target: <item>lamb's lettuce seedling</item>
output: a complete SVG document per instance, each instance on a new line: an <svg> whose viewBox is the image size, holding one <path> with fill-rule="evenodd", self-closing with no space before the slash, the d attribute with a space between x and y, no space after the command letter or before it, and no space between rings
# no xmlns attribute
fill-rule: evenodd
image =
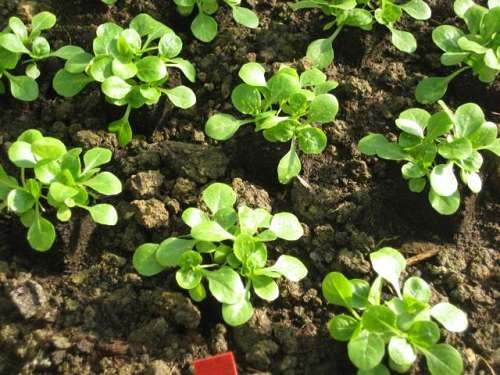
<svg viewBox="0 0 500 375"><path fill-rule="evenodd" d="M222 304L222 317L230 326L242 325L250 319L254 312L251 300L252 292L262 299L270 302L279 297L278 285L275 280L283 276L292 281L297 282L306 276L307 270L301 261L289 255L280 255L273 265L268 266L268 250L266 244L279 238L289 241L298 240L303 234L303 229L297 218L292 213L282 212L273 215L262 208L253 209L243 205L235 209L237 196L230 186L219 183L213 183L202 192L202 199L209 212L192 207L185 210L182 215L182 220L192 229L189 235L169 238L160 243L146 243L136 249L133 259L134 266L141 275L151 276L173 267L177 268L175 278L180 287L188 290L192 299L199 302L207 296L206 285L214 298Z"/></svg>
<svg viewBox="0 0 500 375"><path fill-rule="evenodd" d="M256 29L259 24L258 16L250 9L240 6L242 0L173 0L177 7L177 12L183 16L190 16L196 7L198 12L191 24L191 30L194 36L199 40L206 43L210 42L217 36L218 30L218 25L213 15L218 11L221 1L231 8L233 18L237 23L249 28Z"/></svg>
<svg viewBox="0 0 500 375"><path fill-rule="evenodd" d="M339 85L334 81L328 81L326 75L316 68L303 72L300 76L295 69L284 66L267 81L264 67L257 63L251 62L242 66L239 72L239 76L244 82L234 88L231 97L233 105L239 112L250 117L240 120L229 114L218 113L210 117L205 126L205 130L208 136L217 140L228 140L244 124L255 123L255 131L262 131L265 138L272 142L291 142L290 150L280 161L277 170L279 181L283 184L289 183L294 177L298 176L302 168L297 149L307 154L320 154L325 148L327 144L327 138L325 134L317 125L323 124L334 121L339 108L338 102L335 96L328 93Z"/></svg>
<svg viewBox="0 0 500 375"><path fill-rule="evenodd" d="M33 16L30 25L25 25L22 20L17 17L10 17L6 28L0 32L0 78L5 77L9 83L10 89L12 96L23 101L32 101L37 99L39 94L39 87L36 80L41 74L38 66L38 62L49 57L63 57L74 53L83 52L83 50L75 46L65 46L55 51L51 51L50 43L45 37L41 35L43 31L53 28L56 23L56 19L55 15L47 11L43 11ZM17 75L11 71L15 70L20 62L26 63L23 75ZM4 84L0 79L0 94L6 93L6 88ZM25 55L29 59L22 59Z"/></svg>
<svg viewBox="0 0 500 375"><path fill-rule="evenodd" d="M417 42L414 36L409 32L398 29L396 25L405 13L412 18L418 20L428 20L431 15L431 8L422 0L410 0L402 3L392 0L337 0L333 1L317 0L297 0L292 6L294 10L312 8L319 8L330 20L322 29L327 30L334 29L333 33L327 38L318 39L309 44L306 55L318 68L322 69L331 64L334 58L334 52L332 44L340 32L345 27L357 27L366 31L371 31L375 22L382 25L391 32L391 42L398 50L409 53L415 52L417 46Z"/></svg>
<svg viewBox="0 0 500 375"><path fill-rule="evenodd" d="M455 168L459 169L461 181L466 184L472 192L477 193L482 189L482 183L479 172L483 162L483 158L479 151L488 150L500 157L500 142L497 127L494 123L485 120L484 114L480 107L472 102L459 106L454 114L443 102L439 101L442 110L432 115L423 109L412 108L402 112L396 122L396 126L402 131L397 142L391 143L381 134L370 134L361 139L358 145L358 150L367 155L376 155L381 158L389 160L406 161L401 170L403 177L407 180L411 191L418 193L423 192L428 180L430 184L428 198L433 208L442 215L451 215L458 210L460 203L460 194L458 188L458 181L455 175Z"/></svg>
<svg viewBox="0 0 500 375"><path fill-rule="evenodd" d="M323 295L329 303L346 308L350 314L340 314L333 317L328 324L329 333L335 340L348 342L348 355L351 361L358 369L358 374L389 374L389 369L381 362L387 352L389 368L399 373L407 372L415 362L418 354L424 355L430 375L458 375L463 373L463 361L458 351L449 344L440 343L440 329L437 322L450 332L464 332L468 326L467 315L455 306L447 302L441 302L435 305L430 304L432 292L428 283L420 277L411 277L406 280L401 288L400 281L401 273L406 269L406 260L397 249L386 247L370 254L373 269L378 275L372 285L361 279L348 279L340 272L330 272L322 282ZM384 282L388 283L397 296L382 302L382 290Z"/></svg>
<svg viewBox="0 0 500 375"><path fill-rule="evenodd" d="M90 205L90 198L96 199L100 195L108 196L120 193L122 189L121 181L111 172L100 172L100 167L110 161L112 154L110 150L98 147L93 148L83 153L83 167L80 158L81 148L68 149L59 139L43 136L39 130L31 129L22 133L15 142L11 144L8 150L8 157L12 163L20 169L19 178L11 177L0 165L0 207L18 215L23 225L28 228L27 239L31 247L38 251L47 251L52 247L56 236L53 224L43 216L51 205L55 210L57 218L64 222L70 220L73 208L77 207L87 210L96 223L107 225L115 225L117 221L117 212L113 206L105 203Z"/></svg>
<svg viewBox="0 0 500 375"><path fill-rule="evenodd" d="M402 177L407 180L410 190L416 193L422 192L429 181L430 185L428 197L432 207L442 215L450 215L456 212L460 204L460 193L458 189L458 181L455 175L455 167L460 171L460 178L469 188L474 193L481 191L482 183L479 173L484 160L479 151L488 150L500 157L500 140L496 124L485 120L483 111L477 104L469 103L461 105L454 113L443 102L438 101L443 110L432 114L420 108L412 108L402 112L396 122L396 126L402 131L397 142L391 143L381 134L370 134L359 141L358 148L365 155L375 155L386 160L402 160L406 162L401 169Z"/></svg>
<svg viewBox="0 0 500 375"><path fill-rule="evenodd" d="M500 71L500 2L493 0L488 1L488 8L476 4L471 0L455 0L454 5L454 10L457 16L463 20L467 27L467 32L453 25L442 25L433 30L432 37L435 44L444 52L441 56L441 63L446 66L464 65L446 77L429 77L424 79L418 84L415 94L417 100L423 104L433 103L444 96L451 81L464 71L472 69L473 75L477 76L480 81L487 83L494 82Z"/></svg>
<svg viewBox="0 0 500 375"><path fill-rule="evenodd" d="M195 93L187 86L164 87L170 79L169 68L178 68L190 82L194 82L196 73L193 65L185 59L178 57L182 49L182 41L173 30L146 14L139 14L130 23L129 28L125 29L115 23L104 23L97 28L97 35L93 42L93 54L84 52L68 58L64 68L57 72L53 81L54 88L62 96L71 97L77 94L92 82L98 82L104 95L109 102L118 106L126 106L125 112L122 118L109 124L109 131L117 134L120 145L127 145L132 139L132 131L129 121L129 116L132 109L157 103L165 94L174 106L184 109L192 107L196 101Z"/></svg>

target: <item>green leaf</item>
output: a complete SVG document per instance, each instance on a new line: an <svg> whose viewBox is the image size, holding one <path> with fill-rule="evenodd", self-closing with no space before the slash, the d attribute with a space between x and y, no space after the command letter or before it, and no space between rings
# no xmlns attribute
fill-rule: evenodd
<svg viewBox="0 0 500 375"><path fill-rule="evenodd" d="M45 184L49 184L53 182L61 172L60 162L52 160L41 160L35 165L34 169L35 177L40 181Z"/></svg>
<svg viewBox="0 0 500 375"><path fill-rule="evenodd" d="M412 0L400 5L401 9L413 18L419 20L428 20L431 16L431 8L422 0Z"/></svg>
<svg viewBox="0 0 500 375"><path fill-rule="evenodd" d="M358 336L350 340L348 344L348 355L352 363L361 370L370 370L377 366L381 361L385 353L384 340L379 335L371 333L367 331L362 331Z"/></svg>
<svg viewBox="0 0 500 375"><path fill-rule="evenodd" d="M252 316L254 312L253 306L251 304L246 298L242 298L239 302L232 304L222 304L222 315L225 322L231 326L235 327L243 324L247 322Z"/></svg>
<svg viewBox="0 0 500 375"><path fill-rule="evenodd" d="M25 40L28 36L27 28L26 27L22 20L17 17L10 17L8 21L8 25L11 30L22 40Z"/></svg>
<svg viewBox="0 0 500 375"><path fill-rule="evenodd" d="M279 297L279 289L277 284L272 278L265 276L257 276L252 278L252 284L255 294L261 298L267 301L271 302L275 300Z"/></svg>
<svg viewBox="0 0 500 375"><path fill-rule="evenodd" d="M124 63L117 59L113 59L111 65L111 72L106 71L107 66L92 65L94 68L94 74L100 79L104 80L111 75L114 75L125 80L129 79L133 77L137 74L138 70L136 64L132 62ZM104 71L95 69L99 68L100 69L104 67ZM97 75L102 74L102 78ZM105 59L101 61L106 61Z"/></svg>
<svg viewBox="0 0 500 375"><path fill-rule="evenodd" d="M449 77L430 77L424 79L418 83L415 93L416 100L420 103L424 104L428 104L433 103L442 98L445 94L447 90L449 81Z"/></svg>
<svg viewBox="0 0 500 375"><path fill-rule="evenodd" d="M435 322L431 321L417 321L413 323L408 331L408 337L410 341L417 346L426 348L432 346L438 342L440 338L440 333L439 326Z"/></svg>
<svg viewBox="0 0 500 375"><path fill-rule="evenodd" d="M37 59L45 58L49 56L50 54L50 45L47 39L43 37L37 37L33 40L32 45L32 50L31 55L35 57Z"/></svg>
<svg viewBox="0 0 500 375"><path fill-rule="evenodd" d="M402 112L399 117L396 121L396 126L406 133L414 135L420 138L424 138L424 131L428 124L429 120L431 116L427 111L417 108L412 108Z"/></svg>
<svg viewBox="0 0 500 375"><path fill-rule="evenodd" d="M494 142L484 148L494 153L495 155L500 156L500 138L497 138Z"/></svg>
<svg viewBox="0 0 500 375"><path fill-rule="evenodd" d="M240 112L244 114L254 115L258 114L261 110L262 101L261 98L261 94L258 88L251 86L247 84L240 84L233 89L231 96L231 100L235 108Z"/></svg>
<svg viewBox="0 0 500 375"><path fill-rule="evenodd" d="M403 177L406 179L414 179L426 176L426 170L424 169L419 165L412 162L407 162L409 163L404 164L401 169Z"/></svg>
<svg viewBox="0 0 500 375"><path fill-rule="evenodd" d="M408 180L409 190L415 193L421 193L424 189L426 185L427 181L426 178L416 178Z"/></svg>
<svg viewBox="0 0 500 375"><path fill-rule="evenodd" d="M380 276L393 285L398 296L401 296L400 291L400 284L399 279L406 266L406 261L399 251L390 247L384 247L377 251L370 253L370 258L373 270Z"/></svg>
<svg viewBox="0 0 500 375"><path fill-rule="evenodd" d="M452 121L446 112L441 111L432 115L429 119L427 129L426 139L433 140L449 132L453 125Z"/></svg>
<svg viewBox="0 0 500 375"><path fill-rule="evenodd" d="M10 82L10 89L13 97L25 101L33 101L37 99L39 94L39 90L38 83L33 79L27 76L14 76L10 74L7 76Z"/></svg>
<svg viewBox="0 0 500 375"><path fill-rule="evenodd" d="M164 91L167 96L174 106L183 109L187 109L195 105L196 101L196 97L193 91L189 88L181 85Z"/></svg>
<svg viewBox="0 0 500 375"><path fill-rule="evenodd" d="M62 157L67 151L66 146L59 139L51 137L45 137L36 140L32 143L31 148L34 155L41 159L45 159L56 160Z"/></svg>
<svg viewBox="0 0 500 375"><path fill-rule="evenodd" d="M153 33L159 28L157 27L162 24L149 15L145 13L141 13L133 18L130 23L130 27L138 32L141 37Z"/></svg>
<svg viewBox="0 0 500 375"><path fill-rule="evenodd" d="M232 14L235 21L240 24L246 27L251 28L257 28L259 25L259 20L257 15L251 10L243 7L237 6L232 6Z"/></svg>
<svg viewBox="0 0 500 375"><path fill-rule="evenodd" d="M2 47L7 50L14 53L18 53L23 54L21 53L29 54L30 52L25 46L22 41L17 35L8 33L4 33L6 34L0 34L0 47Z"/></svg>
<svg viewBox="0 0 500 375"><path fill-rule="evenodd" d="M70 73L63 69L61 69L55 74L53 81L53 86L56 92L60 95L64 97L72 97L74 96L84 89L87 84L93 81L91 77L90 77L85 74L74 74Z"/></svg>
<svg viewBox="0 0 500 375"><path fill-rule="evenodd" d="M466 103L457 108L455 115L455 134L457 138L467 137L471 134L478 130L485 121L484 114L482 110L477 104L473 103Z"/></svg>
<svg viewBox="0 0 500 375"><path fill-rule="evenodd" d="M98 204L87 208L94 222L105 225L116 225L118 219L118 215L115 208L109 204Z"/></svg>
<svg viewBox="0 0 500 375"><path fill-rule="evenodd" d="M302 262L298 259L292 256L286 255L281 255L278 259L273 266L267 268L267 270L279 273L285 277L290 281L297 282L304 278L307 274L307 269Z"/></svg>
<svg viewBox="0 0 500 375"><path fill-rule="evenodd" d="M232 208L236 202L237 196L233 189L229 186L225 184L221 183L213 183L205 189L202 194L202 200L207 206L214 215L217 212L221 209L228 208Z"/></svg>
<svg viewBox="0 0 500 375"><path fill-rule="evenodd" d="M32 154L31 144L23 141L17 141L12 143L8 150L8 156L11 162L18 167L23 168L32 168L35 166L36 162L35 156Z"/></svg>
<svg viewBox="0 0 500 375"><path fill-rule="evenodd" d="M245 288L238 273L228 267L224 266L219 269L214 271L204 271L204 275L207 277L209 284L209 289L214 297L221 303L234 304L240 303L245 294Z"/></svg>
<svg viewBox="0 0 500 375"><path fill-rule="evenodd" d="M449 303L445 302L441 302L431 308L430 312L431 316L443 325L448 331L453 332L462 332L466 330L468 326L468 322L466 313L459 309L455 306Z"/></svg>
<svg viewBox="0 0 500 375"><path fill-rule="evenodd" d="M458 187L458 182L454 173L453 167L453 163L449 163L447 164L439 164L434 167L430 174L429 178L431 186L434 192L439 195L443 197L448 197L452 195L457 191Z"/></svg>
<svg viewBox="0 0 500 375"><path fill-rule="evenodd" d="M26 76L27 76L32 79L35 80L39 77L41 73L36 64L37 63L31 63L27 65L25 71Z"/></svg>
<svg viewBox="0 0 500 375"><path fill-rule="evenodd" d="M391 41L394 46L401 51L408 53L414 53L417 47L417 42L414 36L409 32L401 30L396 29L392 27L388 27L391 33Z"/></svg>
<svg viewBox="0 0 500 375"><path fill-rule="evenodd" d="M124 146L131 142L132 138L132 130L129 123L128 118L125 117L112 122L108 126L108 130L112 133L116 133L119 145Z"/></svg>
<svg viewBox="0 0 500 375"><path fill-rule="evenodd" d="M385 365L381 364L380 364L369 370L358 370L357 375L390 375L390 372Z"/></svg>
<svg viewBox="0 0 500 375"><path fill-rule="evenodd" d="M218 31L218 27L217 23L214 18L205 14L200 11L191 24L191 30L194 36L199 40L207 43L212 41L216 36Z"/></svg>
<svg viewBox="0 0 500 375"><path fill-rule="evenodd" d="M111 76L103 81L101 88L103 93L107 96L112 99L123 99L132 91L132 86L122 79L116 76Z"/></svg>
<svg viewBox="0 0 500 375"><path fill-rule="evenodd" d="M297 140L300 148L304 153L309 154L320 154L326 147L327 143L327 139L326 135L322 130L317 128L310 127L300 130L297 134Z"/></svg>
<svg viewBox="0 0 500 375"><path fill-rule="evenodd" d="M409 277L405 282L403 288L403 297L405 298L410 297L424 303L429 303L432 293L429 285L426 281L419 277Z"/></svg>
<svg viewBox="0 0 500 375"><path fill-rule="evenodd" d="M31 31L31 35L38 35L41 31L49 29L53 27L56 23L56 16L48 11L43 11L33 16L31 23L32 24Z"/></svg>
<svg viewBox="0 0 500 375"><path fill-rule="evenodd" d="M303 236L304 232L302 226L296 216L290 213L286 212L276 213L272 218L271 223L269 229L274 233L280 238L290 241L294 241L298 239Z"/></svg>
<svg viewBox="0 0 500 375"><path fill-rule="evenodd" d="M196 239L199 240L211 242L218 242L226 240L234 239L233 235L225 230L221 225L213 221L207 221L209 222L204 222L196 226L191 229L191 236Z"/></svg>
<svg viewBox="0 0 500 375"><path fill-rule="evenodd" d="M432 30L432 38L434 43L442 50L448 52L461 52L461 50L457 43L458 39L465 35L459 28L451 25L441 25Z"/></svg>
<svg viewBox="0 0 500 375"><path fill-rule="evenodd" d="M243 123L235 118L234 116L226 114L219 113L214 115L209 118L205 125L205 131L208 136L214 139L219 140L227 140L231 138L236 132Z"/></svg>
<svg viewBox="0 0 500 375"><path fill-rule="evenodd" d="M329 39L318 39L309 44L308 49L307 47L306 57L310 59L316 68L323 69L330 65L333 61L334 57L334 52L332 46L332 41Z"/></svg>
<svg viewBox="0 0 500 375"><path fill-rule="evenodd" d="M251 86L260 86L265 87L267 84L265 76L265 71L264 67L260 64L255 62L250 62L243 65L240 69L238 74L241 79L247 84Z"/></svg>
<svg viewBox="0 0 500 375"><path fill-rule="evenodd" d="M137 77L144 82L149 83L161 80L167 76L167 69L165 64L160 57L154 56L147 56L136 62L137 72Z"/></svg>
<svg viewBox="0 0 500 375"><path fill-rule="evenodd" d="M17 140L20 141L26 142L30 144L31 144L37 140L42 139L43 135L39 130L35 129L29 129L20 134Z"/></svg>
<svg viewBox="0 0 500 375"><path fill-rule="evenodd" d="M328 323L328 330L330 334L335 340L342 341L349 341L355 331L359 325L359 321L352 317L344 314L340 314L333 317Z"/></svg>
<svg viewBox="0 0 500 375"><path fill-rule="evenodd" d="M210 220L210 219L206 213L196 208L190 207L189 206L182 214L182 219L189 227L193 228L205 222L211 221Z"/></svg>
<svg viewBox="0 0 500 375"><path fill-rule="evenodd" d="M158 244L152 243L145 243L137 248L134 253L133 258L133 266L141 275L146 276L152 276L157 274L163 271L164 267L159 264L156 259L156 252L159 246Z"/></svg>
<svg viewBox="0 0 500 375"><path fill-rule="evenodd" d="M394 362L399 366L408 366L414 363L417 357L417 356L411 344L404 338L393 336L390 340L388 346L388 352L390 359Z"/></svg>
<svg viewBox="0 0 500 375"><path fill-rule="evenodd" d="M87 151L86 151L83 157L85 169L84 173L102 165L106 164L110 162L112 157L112 152L108 149L100 147L95 147Z"/></svg>
<svg viewBox="0 0 500 375"><path fill-rule="evenodd" d="M64 203L68 198L72 198L78 194L78 190L74 187L68 186L56 181L51 184L49 188L49 197L55 201L59 203Z"/></svg>
<svg viewBox="0 0 500 375"><path fill-rule="evenodd" d="M450 160L454 159L459 160L467 159L471 154L473 150L471 142L466 138L458 138L448 142L444 142L438 145L438 153L445 158Z"/></svg>
<svg viewBox="0 0 500 375"><path fill-rule="evenodd" d="M352 287L348 279L342 274L338 272L330 272L324 279L322 283L322 291L323 295L328 302L329 303L344 307L351 309L352 307Z"/></svg>
<svg viewBox="0 0 500 375"><path fill-rule="evenodd" d="M352 289L352 304L353 308L358 309L364 309L369 305L368 298L370 290L370 285L367 281L360 279L350 279L349 281L351 285Z"/></svg>
<svg viewBox="0 0 500 375"><path fill-rule="evenodd" d="M300 82L302 87L306 87L310 86L313 87L321 84L326 82L327 80L327 76L320 70L316 68L311 68L311 69L304 71L300 76Z"/></svg>
<svg viewBox="0 0 500 375"><path fill-rule="evenodd" d="M369 306L363 314L362 318L362 322L363 328L368 330L368 331L382 334L389 333L394 333L397 329L397 323L396 325L397 318L396 314L392 310L387 307L382 305L376 306Z"/></svg>
<svg viewBox="0 0 500 375"><path fill-rule="evenodd" d="M104 195L114 195L119 194L122 190L122 185L119 179L113 174L109 172L101 172L90 179L81 183Z"/></svg>
<svg viewBox="0 0 500 375"><path fill-rule="evenodd" d="M322 94L315 97L311 103L308 114L308 119L312 122L316 122L321 124L330 122L334 121L339 109L339 105L336 97L331 94Z"/></svg>
<svg viewBox="0 0 500 375"><path fill-rule="evenodd" d="M192 299L197 302L199 302L203 301L206 297L207 295L206 290L202 283L199 283L196 287L189 290L189 294L191 298Z"/></svg>
<svg viewBox="0 0 500 375"><path fill-rule="evenodd" d="M84 52L77 54L73 55L66 61L64 69L68 72L74 74L83 73L86 69L89 64L92 60L93 56L91 54Z"/></svg>
<svg viewBox="0 0 500 375"><path fill-rule="evenodd" d="M443 215L450 215L455 213L458 209L460 205L460 194L457 189L452 195L448 196L444 196L440 195L431 188L429 191L429 195L428 198L431 205L437 212Z"/></svg>
<svg viewBox="0 0 500 375"><path fill-rule="evenodd" d="M202 274L200 270L196 269L186 269L182 268L176 271L175 277L178 284L181 288L189 290L196 288L200 284L202 280Z"/></svg>
<svg viewBox="0 0 500 375"><path fill-rule="evenodd" d="M457 350L450 345L446 344L437 344L424 351L424 355L426 359L427 367L432 375L438 375L442 374L453 375L458 375L463 373L463 362L461 357Z"/></svg>
<svg viewBox="0 0 500 375"><path fill-rule="evenodd" d="M301 90L299 77L294 69L284 67L268 81L268 87L271 93L270 98L271 103L278 103L283 100L286 100L292 96L292 95Z"/></svg>
<svg viewBox="0 0 500 375"><path fill-rule="evenodd" d="M182 239L174 237L171 237L161 242L156 251L156 259L159 264L163 267L172 267L179 266L179 262L181 255L187 251L192 250L197 241L191 240Z"/></svg>
<svg viewBox="0 0 500 375"><path fill-rule="evenodd" d="M46 219L40 216L36 216L31 224L27 233L27 239L31 247L35 250L43 252L49 250L52 246L55 240L55 236L56 236L54 227L52 223Z"/></svg>
<svg viewBox="0 0 500 375"><path fill-rule="evenodd" d="M7 208L11 211L17 214L21 214L31 209L36 203L34 197L28 192L20 188L16 188L11 190L7 195L6 200Z"/></svg>
<svg viewBox="0 0 500 375"><path fill-rule="evenodd" d="M380 150L387 147L390 142L381 134L376 133L372 133L367 135L360 140L358 144L358 150L362 153L366 155L372 156L373 155L377 155Z"/></svg>
<svg viewBox="0 0 500 375"><path fill-rule="evenodd" d="M51 55L55 57L62 58L60 59L66 60L70 59L72 56L85 52L84 49L78 46L70 45L66 45L53 52L52 53Z"/></svg>
<svg viewBox="0 0 500 375"><path fill-rule="evenodd" d="M296 152L294 147L292 146L290 150L282 157L278 165L277 172L278 170L278 179L281 184L288 184L294 177L298 176L302 168L300 160Z"/></svg>
<svg viewBox="0 0 500 375"><path fill-rule="evenodd" d="M176 35L174 31L170 31L161 37L158 43L159 53L162 57L165 57L170 59L175 57L179 55L182 49L182 41L180 37Z"/></svg>

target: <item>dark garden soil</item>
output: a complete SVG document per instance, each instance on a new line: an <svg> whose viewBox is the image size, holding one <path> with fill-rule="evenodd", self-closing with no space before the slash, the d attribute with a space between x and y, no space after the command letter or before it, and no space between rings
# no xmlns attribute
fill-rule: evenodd
<svg viewBox="0 0 500 375"><path fill-rule="evenodd" d="M453 22L450 0L432 0L433 21L406 25L419 39L418 53L406 56L393 48L384 29L376 27L373 33L345 29L335 43L336 59L326 74L341 83L335 93L342 107L336 122L325 127L330 145L320 157L304 157L303 184L296 179L290 186L280 186L275 175L276 164L285 149L267 142L250 128L241 130L233 140L218 145L204 136L203 124L212 112L230 109L230 90L238 82L237 69L248 60L262 61L270 72L284 63L303 69L308 62L302 59L309 41L322 35L320 13L312 12L293 13L285 0L249 0L250 5L260 14L261 26L256 32L236 26L227 11L219 12L220 34L213 44L205 45L191 38L188 19L178 16L170 0L121 0L110 9L97 0L0 0L0 28L11 14L26 18L42 9L56 13L59 23L49 37L55 47L71 42L89 49L97 26L107 20L125 24L138 13L146 12L175 29L186 43L182 54L196 65L199 79L193 86L199 103L188 111L176 110L167 102L132 113L132 121L136 138L128 148L118 148L115 137L106 133L106 124L120 116L122 109L106 104L95 85L71 100L60 99L51 88L50 78L60 66L56 60L42 64L41 99L28 105L6 96L0 97L0 161L7 166L5 149L23 130L35 127L50 135L60 137L70 146L88 148L99 144L115 151L111 168L126 184L125 193L110 201L118 207L121 219L117 227L98 227L82 212L69 223L57 225L58 241L52 250L41 255L28 248L23 229L15 217L0 216L0 374L189 374L193 359L229 350L235 351L240 374L354 374L343 344L336 343L327 336L326 323L336 310L324 303L320 290L321 279L330 271L339 270L351 277L373 278L366 255L383 244L401 249L405 256L436 254L408 268L408 274L421 275L432 284L436 300L448 299L469 314L470 328L463 334L444 337L457 347L464 357L467 374L490 374L500 366L499 282L500 198L500 160L487 157L483 171L485 187L477 197L464 191L461 212L451 217L439 216L429 206L425 194L412 194L401 179L398 165L360 156L355 143L368 132L393 133L395 117L403 110L414 105L413 90L421 76L448 72L439 65L439 53L430 40L431 27L443 22ZM295 213L305 225L306 235L299 242L278 244L271 257L285 251L304 260L310 275L299 284L281 282L281 297L273 304L256 301L256 312L250 323L235 330L223 324L219 307L212 299L196 305L178 288L169 271L152 278L141 278L130 265L134 248L144 242L159 242L172 234L186 232L179 215L185 207L196 204L202 187L212 181L230 182L247 204ZM500 82L486 87L467 73L452 85L446 98L452 108L469 101L481 104L489 120L500 123ZM412 374L425 374L424 366L418 366Z"/></svg>

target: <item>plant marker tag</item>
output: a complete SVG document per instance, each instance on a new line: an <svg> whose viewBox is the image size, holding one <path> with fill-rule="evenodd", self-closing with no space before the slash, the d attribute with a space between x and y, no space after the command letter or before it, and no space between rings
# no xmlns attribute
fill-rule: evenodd
<svg viewBox="0 0 500 375"><path fill-rule="evenodd" d="M235 361L234 356L232 352L225 353L209 357L203 359L195 360L193 364L196 375L238 375Z"/></svg>

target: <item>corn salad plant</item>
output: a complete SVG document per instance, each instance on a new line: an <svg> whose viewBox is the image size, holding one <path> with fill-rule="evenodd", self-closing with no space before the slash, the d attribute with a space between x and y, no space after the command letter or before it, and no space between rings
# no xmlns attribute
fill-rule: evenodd
<svg viewBox="0 0 500 375"><path fill-rule="evenodd" d="M277 168L278 180L283 184L287 184L300 173L302 167L297 151L298 149L306 154L320 154L325 148L327 144L326 134L317 126L334 121L339 108L337 98L329 92L338 86L337 82L328 80L325 74L315 68L303 72L300 76L295 69L284 66L267 81L264 67L258 63L250 62L242 66L239 72L239 76L244 82L233 89L231 97L233 106L244 115L251 116L240 120L229 114L218 113L210 117L205 126L205 131L208 136L217 140L226 140L232 137L241 126L251 123L255 124L255 131L261 131L267 140L273 142L290 142L290 149L285 156L281 159Z"/></svg>
<svg viewBox="0 0 500 375"><path fill-rule="evenodd" d="M237 23L249 28L256 29L259 24L258 16L250 9L240 6L242 0L173 0L177 7L177 12L183 16L190 16L196 8L198 12L191 24L191 30L194 36L199 40L206 43L210 42L217 36L218 30L218 26L217 22L213 16L220 8L220 3L223 3L231 8L233 18Z"/></svg>
<svg viewBox="0 0 500 375"><path fill-rule="evenodd" d="M39 95L39 87L36 80L41 74L38 66L38 62L49 57L68 57L83 50L75 46L65 46L55 51L51 51L51 47L49 42L42 34L43 31L48 30L54 27L56 23L56 19L55 15L47 11L43 11L33 16L29 25L24 24L22 20L17 17L10 17L6 28L0 32L0 78L5 77L8 82L12 96L23 101L32 101L37 99ZM24 64L24 74L19 75L11 71L20 69L20 63ZM6 88L4 82L0 79L0 94L6 93Z"/></svg>
<svg viewBox="0 0 500 375"><path fill-rule="evenodd" d="M268 266L268 252L266 244L279 238L289 241L298 240L303 234L303 229L297 218L292 213L282 212L273 215L262 208L253 209L243 205L235 209L237 196L230 186L219 183L213 183L202 192L202 200L208 208L208 212L192 207L185 210L182 215L182 220L191 228L190 235L169 238L160 243L146 243L137 248L133 257L133 264L139 273L146 276L151 276L170 268L177 268L175 279L180 287L187 290L193 300L200 301L206 298L207 293L206 286L215 299L222 304L222 315L225 322L232 326L238 326L248 321L254 312L251 300L252 293L267 301L273 301L279 297L279 288L275 280L284 277L296 283L307 275L307 270L301 261L289 255L280 255L273 265Z"/></svg>
<svg viewBox="0 0 500 375"><path fill-rule="evenodd" d="M169 81L169 68L178 68L190 82L194 82L196 74L194 66L188 60L178 57L182 49L182 41L173 30L146 14L139 14L130 23L129 28L124 29L115 23L104 23L97 28L97 35L93 42L93 54L85 52L74 55L67 59L64 68L57 72L53 81L54 89L63 97L71 97L77 94L92 82L98 82L107 100L114 105L126 107L123 117L109 124L108 131L116 133L120 145L127 145L132 139L132 130L129 120L131 110L146 105L155 105L164 94L174 106L184 109L192 107L196 101L195 93L187 86L164 87Z"/></svg>
<svg viewBox="0 0 500 375"><path fill-rule="evenodd" d="M430 185L428 197L432 207L442 215L451 215L458 210L460 203L460 193L458 187L458 181L455 175L455 168L459 169L461 181L466 184L472 192L477 193L482 189L482 182L479 173L483 160L480 150L488 150L500 157L500 141L496 124L486 121L484 114L480 107L472 102L459 106L455 112L448 108L444 102L439 101L442 110L433 114L418 108L412 108L402 112L396 122L396 126L402 131L397 142L393 143L388 141L382 134L369 134L359 141L358 148L365 155L375 155L386 160L406 161L401 170L403 177L408 181L409 189L413 192L419 193L423 191L429 180Z"/></svg>
<svg viewBox="0 0 500 375"><path fill-rule="evenodd" d="M318 39L309 44L306 55L318 68L322 69L331 64L334 58L334 51L332 44L338 35L344 27L356 27L369 32L375 23L382 25L390 31L392 44L400 51L411 53L417 49L417 41L411 33L397 28L397 24L405 14L416 20L428 20L431 15L431 8L422 0L410 0L403 3L391 0L298 0L292 6L294 10L313 8L320 9L329 19L322 29L327 30L333 30L332 34L327 38Z"/></svg>
<svg viewBox="0 0 500 375"><path fill-rule="evenodd" d="M82 148L67 149L59 139L44 136L41 132L35 129L31 129L22 133L8 149L8 158L19 170L19 178L8 175L2 166L0 166L0 207L18 215L23 225L28 228L27 239L31 247L38 251L48 251L52 246L56 237L54 226L44 215L50 206L55 208L57 219L64 222L70 220L73 208L77 207L88 211L96 224L115 225L117 221L117 212L113 206L105 203L90 205L90 199L97 199L101 195L108 196L120 193L122 189L121 181L111 172L100 172L100 167L110 161L112 154L110 150L97 147L90 149L83 154L83 168L80 157Z"/></svg>
<svg viewBox="0 0 500 375"><path fill-rule="evenodd" d="M482 82L489 83L494 81L500 71L500 0L488 0L488 8L476 4L471 0L455 0L454 5L454 10L457 16L465 22L467 29L466 31L452 25L442 25L433 30L432 35L433 42L444 52L441 56L441 63L446 66L462 66L446 77L429 77L424 79L418 84L415 94L417 100L423 104L433 103L444 96L450 82L463 72L471 69L473 74Z"/></svg>
<svg viewBox="0 0 500 375"><path fill-rule="evenodd" d="M351 361L358 369L357 375L390 375L389 369L381 362L387 353L389 368L398 373L404 373L410 370L417 358L418 354L422 354L426 360L427 367L431 375L459 375L463 373L463 361L458 351L449 344L439 343L441 335L438 323L451 332L464 332L468 325L467 315L455 306L447 302L441 302L434 305L429 304L433 293L428 283L420 277L411 277L406 280L401 288L400 280L401 274L406 268L406 261L399 251L388 246L370 254L371 266L378 276L371 285L367 281L360 279L348 279L340 272L331 272L325 277L322 284L322 291L325 298L329 303L346 308L350 314L337 314L328 322L329 333L335 340L347 342L348 355ZM383 301L386 295L382 293L384 282L389 284L396 296Z"/></svg>

